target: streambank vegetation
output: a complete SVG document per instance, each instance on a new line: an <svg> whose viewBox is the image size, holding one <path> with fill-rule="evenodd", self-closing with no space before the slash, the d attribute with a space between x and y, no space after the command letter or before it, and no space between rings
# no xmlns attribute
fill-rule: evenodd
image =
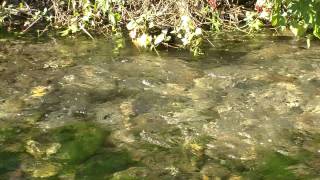
<svg viewBox="0 0 320 180"><path fill-rule="evenodd" d="M93 39L98 34L111 35L115 35L121 38L124 36L130 37L135 45L139 47L154 50L160 46L188 49L196 55L201 54L201 44L207 39L206 36L220 32L225 32L237 30L250 34L254 33L265 27L272 28L276 30L275 32L290 30L296 36L306 38L309 47L311 39L320 38L320 0L305 0L305 1L293 0L191 0L75 0L4 0L0 7L0 27L6 31L12 31L22 33L37 32L39 36L48 33L57 32L62 36L72 36L82 33Z"/></svg>

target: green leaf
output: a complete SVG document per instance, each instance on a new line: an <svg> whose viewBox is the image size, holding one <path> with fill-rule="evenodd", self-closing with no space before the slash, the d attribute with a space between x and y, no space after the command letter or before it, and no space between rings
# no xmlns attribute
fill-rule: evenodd
<svg viewBox="0 0 320 180"><path fill-rule="evenodd" d="M253 29L258 31L259 30L260 30L263 25L264 25L262 21L258 20L255 20L252 24L251 26Z"/></svg>
<svg viewBox="0 0 320 180"><path fill-rule="evenodd" d="M73 33L77 33L75 32L79 31L78 25L75 23L74 23L70 26L69 27L69 28L72 34Z"/></svg>
<svg viewBox="0 0 320 180"><path fill-rule="evenodd" d="M306 32L308 27L308 24L303 23L305 22L299 21L301 22L293 22L290 27L290 29L295 36L299 36L300 37L304 35L305 35Z"/></svg>
<svg viewBox="0 0 320 180"><path fill-rule="evenodd" d="M67 30L64 30L60 32L61 34L61 36L67 36L68 35L70 30L69 29L65 29Z"/></svg>
<svg viewBox="0 0 320 180"><path fill-rule="evenodd" d="M277 27L282 26L286 26L286 18L278 14L274 15L273 15L271 20L272 26Z"/></svg>
<svg viewBox="0 0 320 180"><path fill-rule="evenodd" d="M314 36L315 36L320 39L320 25L315 25L314 28L313 32Z"/></svg>

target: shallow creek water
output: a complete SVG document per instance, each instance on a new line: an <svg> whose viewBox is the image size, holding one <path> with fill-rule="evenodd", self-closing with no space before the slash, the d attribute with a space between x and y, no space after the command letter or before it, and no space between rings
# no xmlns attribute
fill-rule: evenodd
<svg viewBox="0 0 320 180"><path fill-rule="evenodd" d="M6 38L0 38L0 179L189 179L233 179L320 179L320 44L314 43L310 50L303 48L304 44L300 43L289 37L275 37L264 35L253 38L235 36L226 36L213 40L215 47L208 47L206 56L195 58L184 52L162 52L159 57L151 53L139 52L136 48L128 47L115 54L113 50L114 43L104 40L33 40Z"/></svg>

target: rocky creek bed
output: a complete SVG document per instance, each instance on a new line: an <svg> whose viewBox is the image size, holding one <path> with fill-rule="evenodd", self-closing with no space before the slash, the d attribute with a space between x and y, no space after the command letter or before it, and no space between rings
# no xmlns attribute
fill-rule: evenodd
<svg viewBox="0 0 320 180"><path fill-rule="evenodd" d="M320 44L314 44L311 49L305 49L302 44L289 37L272 37L268 35L262 35L255 38L249 38L233 36L214 40L217 47L208 47L208 54L197 59L184 52L169 51L157 56L151 53L139 52L131 47L121 50L120 54L112 53L113 44L105 40L27 40L2 38L0 42L0 179L170 179L318 179L320 175Z"/></svg>

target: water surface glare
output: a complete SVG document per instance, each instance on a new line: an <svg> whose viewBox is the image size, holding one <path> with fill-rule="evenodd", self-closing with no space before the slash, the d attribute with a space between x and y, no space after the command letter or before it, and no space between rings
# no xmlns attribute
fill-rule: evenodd
<svg viewBox="0 0 320 180"><path fill-rule="evenodd" d="M265 34L254 38L236 36L224 37L213 40L215 47L207 47L207 54L197 59L182 51L164 51L158 56L129 47L115 51L116 44L105 40L54 40L36 41L0 38L0 179L110 179L114 180L133 179L229 179L233 180L246 179L320 179L320 44L315 42L310 49L302 48L306 45L287 37L272 37Z"/></svg>

